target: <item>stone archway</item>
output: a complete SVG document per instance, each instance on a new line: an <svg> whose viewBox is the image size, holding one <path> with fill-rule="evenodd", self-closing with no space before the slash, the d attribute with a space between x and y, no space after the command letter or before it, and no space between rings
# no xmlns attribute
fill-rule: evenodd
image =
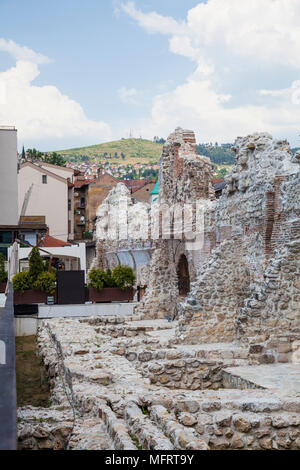
<svg viewBox="0 0 300 470"><path fill-rule="evenodd" d="M190 279L189 272L188 261L185 255L183 254L179 257L179 261L177 267L178 285L179 295L182 296L186 296L190 291Z"/></svg>

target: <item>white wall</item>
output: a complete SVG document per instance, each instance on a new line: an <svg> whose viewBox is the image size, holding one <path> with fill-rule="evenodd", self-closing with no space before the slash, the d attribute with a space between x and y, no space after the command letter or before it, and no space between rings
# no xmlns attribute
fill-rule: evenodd
<svg viewBox="0 0 300 470"><path fill-rule="evenodd" d="M0 127L0 204L0 225L18 225L18 195L17 172L17 130L5 129Z"/></svg>
<svg viewBox="0 0 300 470"><path fill-rule="evenodd" d="M31 185L33 185L28 204L24 215L35 216L46 216L46 223L49 227L49 231L51 236L58 238L64 241L68 241L68 187L67 182L56 179L48 174L47 177L47 184L42 184L42 177L43 173L33 167L24 165L20 170L18 177L19 201L19 211L21 212L24 199L26 193L29 189Z"/></svg>
<svg viewBox="0 0 300 470"><path fill-rule="evenodd" d="M37 334L38 318L28 317L23 316L25 317L15 317L14 319L15 335L17 337L34 336Z"/></svg>
<svg viewBox="0 0 300 470"><path fill-rule="evenodd" d="M56 165L46 164L42 162L39 162L39 166L40 166L53 173L54 173L59 176L66 179L70 178L70 182L73 183L74 177L74 171L72 168L62 167Z"/></svg>

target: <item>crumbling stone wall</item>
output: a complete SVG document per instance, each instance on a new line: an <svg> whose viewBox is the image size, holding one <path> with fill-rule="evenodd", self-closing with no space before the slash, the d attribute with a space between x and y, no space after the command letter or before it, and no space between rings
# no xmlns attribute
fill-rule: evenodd
<svg viewBox="0 0 300 470"><path fill-rule="evenodd" d="M206 199L215 200L215 195L211 182L212 176L212 164L210 159L199 155L196 148L195 132L178 128L169 137L164 145L160 162L159 191L160 203L167 202L170 206L176 203L190 203L200 199Z"/></svg>
<svg viewBox="0 0 300 470"><path fill-rule="evenodd" d="M177 284L177 276L174 262L169 262L172 258L172 251L170 248L168 241L161 241L157 249L155 250L151 260L147 292L143 298L140 305L137 310L139 314L143 314L149 318L163 318L168 314L173 314L172 307L177 304L179 294Z"/></svg>
<svg viewBox="0 0 300 470"><path fill-rule="evenodd" d="M251 297L245 300L244 305L236 319L237 336L242 342L258 343L262 343L266 342L270 349L279 347L280 351L278 362L288 362L292 360L293 343L299 339L300 329L299 321L300 315L300 239L291 241L282 249L276 252L274 258L271 259L266 269L264 282L257 288L253 291Z"/></svg>
<svg viewBox="0 0 300 470"><path fill-rule="evenodd" d="M200 253L191 246L186 233L182 233L181 228L186 226L176 224L175 206L183 208L184 204L209 203L215 200L215 193L211 182L212 178L212 164L209 158L197 154L196 143L194 132L178 128L168 138L163 150L160 162L159 193L158 207L163 208L165 204L170 210L171 230L168 238L163 229L162 217L160 224L161 239L157 243L157 247L150 262L150 273L147 292L137 311L144 314L148 318L162 318L167 315L172 318L177 314L177 307L179 299L177 266L181 255L187 256L190 281L195 280L201 261L199 257ZM192 224L193 232L197 235L194 218Z"/></svg>
<svg viewBox="0 0 300 470"><path fill-rule="evenodd" d="M227 186L214 208L215 215L211 231L215 231L216 248L207 262L203 265L187 302L181 306L181 316L179 330L179 341L190 342L211 342L240 340L253 343L269 341L269 345L273 346L283 340L293 342L299 338L299 314L300 306L297 287L300 265L299 225L300 219L298 156L292 157L287 141L274 141L269 134L255 134L242 138L238 138L235 143L236 163L226 180ZM288 360L288 355L281 359Z"/></svg>
<svg viewBox="0 0 300 470"><path fill-rule="evenodd" d="M244 341L251 344L264 343L264 348L271 349L281 361L290 359L294 342L299 339L299 321L300 301L298 285L300 264L299 260L300 248L298 241L300 237L300 152L293 156L287 141L274 140L267 132L237 138L233 148L236 155L235 164L226 179L226 186L221 197L216 202L211 191L209 161L196 155L195 142L193 132L177 129L169 138L163 150L161 161L159 201L173 205L199 200L208 201L205 217L203 241L198 250L189 250L186 239L181 241L181 250L189 261L192 282L191 291L186 299L173 304L172 299L177 296L176 263L175 258L178 247L172 239L159 246L153 256L150 268L149 290L139 311L152 318L165 314L171 317L179 312L178 342L192 343ZM274 344L286 352L284 357L274 350Z"/></svg>
<svg viewBox="0 0 300 470"><path fill-rule="evenodd" d="M103 269L112 269L120 264L125 264L130 266L134 269L137 280L137 284L147 284L147 265L152 254L152 243L148 223L148 216L149 204L140 202L134 199L127 187L123 183L119 183L116 187L112 189L103 202L97 209L96 234L96 255L91 265L91 268L96 267ZM144 253L141 260L136 260L133 252L139 250ZM126 206L127 210L123 210Z"/></svg>
<svg viewBox="0 0 300 470"><path fill-rule="evenodd" d="M214 252L207 263L203 265L193 286L191 294L186 300L184 304L180 306L180 319L178 333L178 342L192 344L220 342L232 342L235 338L235 333L234 320L239 310L243 305L244 298L249 288L249 271L244 262L245 251L236 239L224 241Z"/></svg>

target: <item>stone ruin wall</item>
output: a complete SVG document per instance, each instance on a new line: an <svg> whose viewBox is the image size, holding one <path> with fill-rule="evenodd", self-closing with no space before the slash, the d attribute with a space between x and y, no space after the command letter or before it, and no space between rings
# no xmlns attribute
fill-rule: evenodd
<svg viewBox="0 0 300 470"><path fill-rule="evenodd" d="M169 137L164 147L160 161L159 192L158 206L166 205L171 208L177 205L191 204L196 201L211 202L215 200L215 193L211 182L212 178L212 164L209 158L198 155L196 147L196 142L194 132L178 128ZM163 318L167 316L173 317L176 315L179 296L177 269L179 259L181 255L185 255L189 263L189 275L191 280L196 280L197 270L201 262L202 253L188 249L188 244L184 238L180 238L176 233L176 227L172 227L175 233L173 237L168 239L163 235L161 240L156 242L156 248L151 260L148 287L147 292L137 310L138 313L143 314L148 318Z"/></svg>
<svg viewBox="0 0 300 470"><path fill-rule="evenodd" d="M292 360L293 344L299 340L300 282L300 191L299 154L292 155L287 141L276 141L267 133L258 133L236 140L234 148L237 160L226 180L226 186L220 199L215 201L211 190L207 159L196 155L193 134L188 131L177 130L168 140L164 148L161 159L160 190L160 201L175 202L187 202L195 198L205 198L211 202L211 207L207 210L203 248L197 252L189 252L184 241L171 240L161 242L153 256L150 268L149 289L138 311L151 318L159 318L165 315L173 316L179 310L178 342L193 344L240 341L248 343L263 343L268 351L280 350L279 358L280 362ZM187 255L192 283L190 295L180 304L174 305L173 299L178 296L176 266L178 258L176 251Z"/></svg>
<svg viewBox="0 0 300 470"><path fill-rule="evenodd" d="M269 134L255 134L244 138L238 138L235 144L236 163L227 179L227 186L215 209L215 228L217 235L227 232L225 239L216 249L207 263L203 265L187 301L181 307L181 316L179 330L179 340L187 343L212 342L230 342L234 340L253 343L265 343L267 351L278 347L286 351L286 355L279 359L287 361L291 356L293 342L299 339L299 311L300 307L297 286L299 275L299 222L300 208L298 180L299 176L299 168L297 156L293 159L287 141L274 141Z"/></svg>
<svg viewBox="0 0 300 470"><path fill-rule="evenodd" d="M96 237L96 255L90 268L97 267L103 269L112 269L120 264L128 264L134 269L137 280L137 284L147 284L149 275L149 261L152 255L153 249L153 243L148 232L148 228L146 229L146 236L137 239L134 235L139 233L143 230L146 213L149 205L135 200L126 186L122 183L118 183L116 187L112 189L101 205L97 208ZM105 233L111 227L117 226L121 217L119 209L119 200L126 201L128 209L127 215L131 230L122 236L118 232L116 237L109 236L105 237L101 236L99 232ZM135 258L134 253L137 249L144 252L145 262L139 263ZM109 204L110 209L109 216L105 204Z"/></svg>
<svg viewBox="0 0 300 470"><path fill-rule="evenodd" d="M300 208L300 154L292 155L287 141L276 141L267 133L258 133L237 139L233 149L236 155L235 164L226 179L226 186L221 197L216 201L211 181L212 177L212 166L209 159L198 155L194 133L178 128L168 139L164 146L160 162L159 200L157 205L166 204L170 207L201 200L206 206L202 249L192 250L188 241L178 236L174 227L173 238L153 240L149 231L147 240L138 240L134 237L116 241L97 240L97 258L93 264L107 268L118 264L117 256L110 256L110 264L106 253L139 248L148 249L152 256L150 264L136 268L139 283L149 285L146 293L136 312L150 318L178 317L179 321L177 342L190 344L240 341L253 344L263 343L267 351L274 350L274 344L282 351L278 359L288 361L293 357L293 343L299 340L300 280L299 238ZM107 200L116 208L115 219L119 217L117 204L121 196L128 199L129 219L138 231L145 215L143 203L134 203L125 185L120 184L108 195ZM186 299L179 296L177 266L181 255L187 257L191 289ZM98 222L105 220L103 204L98 210Z"/></svg>

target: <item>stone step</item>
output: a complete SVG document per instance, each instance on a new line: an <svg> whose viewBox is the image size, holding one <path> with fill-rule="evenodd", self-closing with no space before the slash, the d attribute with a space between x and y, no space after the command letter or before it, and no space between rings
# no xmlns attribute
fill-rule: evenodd
<svg viewBox="0 0 300 470"><path fill-rule="evenodd" d="M152 405L150 411L150 415L154 422L155 422L160 426L163 431L169 438L173 444L175 449L186 450L208 450L209 448L206 442L200 439L196 431L181 424L176 421L171 413L164 407L160 405Z"/></svg>
<svg viewBox="0 0 300 470"><path fill-rule="evenodd" d="M105 425L107 431L113 441L116 450L137 450L137 448L130 436L128 427L123 419L117 418L115 414L109 406L100 403L99 410L99 415L102 419Z"/></svg>
<svg viewBox="0 0 300 470"><path fill-rule="evenodd" d="M127 405L124 411L124 415L127 425L130 430L130 435L132 439L136 441L138 449L143 450L173 450L174 447L170 440L155 423L152 422L148 414L143 414L140 408L133 402Z"/></svg>
<svg viewBox="0 0 300 470"><path fill-rule="evenodd" d="M116 450L113 442L106 430L106 428L102 420L98 418L92 417L89 418L85 417L82 419L77 419L70 438L69 443L68 449L73 450Z"/></svg>
<svg viewBox="0 0 300 470"><path fill-rule="evenodd" d="M253 388L273 390L278 390L289 393L296 392L300 389L300 371L299 364L281 364L277 364L242 367L235 367L224 370L223 375L224 387L229 388L248 389Z"/></svg>

